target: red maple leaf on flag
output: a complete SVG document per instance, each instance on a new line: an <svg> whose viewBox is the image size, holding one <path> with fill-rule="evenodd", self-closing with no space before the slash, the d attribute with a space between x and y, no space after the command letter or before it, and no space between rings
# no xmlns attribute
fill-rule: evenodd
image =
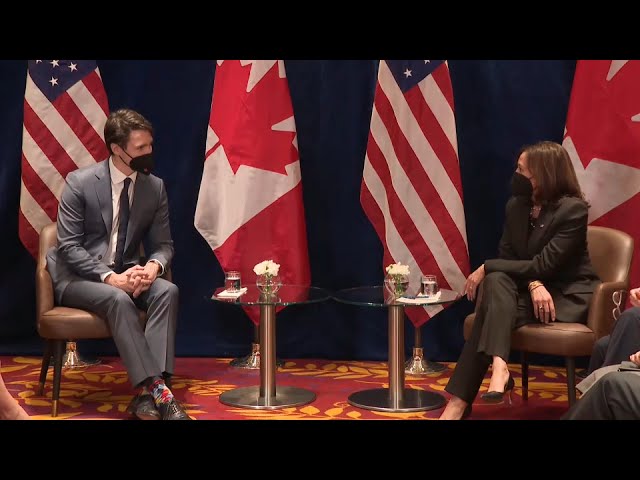
<svg viewBox="0 0 640 480"><path fill-rule="evenodd" d="M585 66L589 68L588 75L582 75L580 69L575 73L579 80L573 84L572 97L582 101L572 102L567 121L568 131L572 138L580 159L586 168L594 157L637 168L640 166L638 158L640 139L640 122L637 117L640 112L640 90L637 85L640 78L640 61L617 61L599 60Z"/></svg>
<svg viewBox="0 0 640 480"><path fill-rule="evenodd" d="M279 75L279 67L271 68L265 73L257 71L254 63L226 62L219 67L227 69L226 75L220 77L220 84L216 86L226 94L216 98L216 108L212 112L210 125L219 138L208 154L222 144L234 174L243 165L267 170L286 175L286 165L295 162L298 156L294 141L296 135L291 101L280 97L289 94L288 88L280 88L279 84L288 82L286 78Z"/></svg>

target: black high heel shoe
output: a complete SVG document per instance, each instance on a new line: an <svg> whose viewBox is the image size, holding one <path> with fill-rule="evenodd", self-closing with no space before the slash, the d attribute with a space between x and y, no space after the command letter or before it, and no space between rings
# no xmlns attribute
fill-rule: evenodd
<svg viewBox="0 0 640 480"><path fill-rule="evenodd" d="M511 393L515 385L514 379L509 372L509 376L507 381L503 392L493 391L489 391L481 395L481 399L486 403L495 404L499 404L503 402L506 395L509 404L511 404Z"/></svg>

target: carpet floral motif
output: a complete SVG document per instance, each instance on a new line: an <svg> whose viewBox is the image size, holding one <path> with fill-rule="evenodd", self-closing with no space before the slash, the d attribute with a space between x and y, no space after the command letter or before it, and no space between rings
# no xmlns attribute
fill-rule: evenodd
<svg viewBox="0 0 640 480"><path fill-rule="evenodd" d="M308 389L316 393L316 400L306 405L272 410L238 408L225 405L218 400L220 395L236 388L260 385L260 371L236 368L229 365L231 359L209 358L177 358L172 390L192 418L204 420L225 419L260 420L264 419L301 420L383 420L436 419L442 409L409 413L372 411L352 406L348 401L349 395L360 390L389 387L386 362L310 360L288 360L276 371L276 385L285 385ZM41 359L37 357L18 357L0 357L1 365L0 370L7 386L31 416L37 419L130 419L125 410L134 393L122 364L119 358L102 358L102 364L89 367L63 370L59 406L59 416L51 418L52 368L49 369L44 397L37 395ZM484 405L477 399L470 420L513 419L558 419L568 408L565 372L563 368L530 366L528 403L523 401L520 366L513 364L510 368L516 382L512 405ZM428 390L448 396L444 390L455 364L447 363L445 372L427 375L405 375L405 388ZM487 390L489 379L487 374L479 393Z"/></svg>

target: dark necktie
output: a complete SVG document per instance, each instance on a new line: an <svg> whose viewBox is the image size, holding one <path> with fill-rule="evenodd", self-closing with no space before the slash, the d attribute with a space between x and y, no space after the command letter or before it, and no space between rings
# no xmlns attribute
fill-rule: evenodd
<svg viewBox="0 0 640 480"><path fill-rule="evenodd" d="M124 181L124 186L120 195L119 208L119 225L116 248L114 266L115 273L122 273L124 270L123 261L123 257L130 211L128 190L132 180L127 177Z"/></svg>

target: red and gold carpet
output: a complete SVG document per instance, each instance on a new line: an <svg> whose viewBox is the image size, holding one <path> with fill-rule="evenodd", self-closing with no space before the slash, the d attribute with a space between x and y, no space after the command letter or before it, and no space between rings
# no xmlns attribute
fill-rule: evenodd
<svg viewBox="0 0 640 480"><path fill-rule="evenodd" d="M330 420L366 420L436 419L442 410L410 413L393 413L369 411L351 406L346 399L350 394L363 389L388 387L388 376L385 362L378 362L310 360L287 360L276 376L277 385L303 387L316 393L317 399L308 405L275 410L261 410L230 407L219 402L219 395L232 389L259 384L259 371L234 368L229 365L230 359L204 358L177 358L172 390L194 419L219 420L276 419ZM85 368L63 370L58 419L129 419L125 410L133 394L127 375L119 358L102 358L102 364ZM522 399L520 365L509 365L516 382L512 405L484 405L476 400L470 420L496 420L503 419L548 420L558 419L568 408L565 372L563 368L530 366L529 400L526 404ZM41 360L37 357L0 357L0 371L9 390L31 416L37 419L51 419L52 370L50 368L44 398L36 395ZM406 376L405 384L408 388L423 389L442 393L455 364L447 363L447 370L441 373L424 376ZM488 376L483 383L480 392L487 391Z"/></svg>

